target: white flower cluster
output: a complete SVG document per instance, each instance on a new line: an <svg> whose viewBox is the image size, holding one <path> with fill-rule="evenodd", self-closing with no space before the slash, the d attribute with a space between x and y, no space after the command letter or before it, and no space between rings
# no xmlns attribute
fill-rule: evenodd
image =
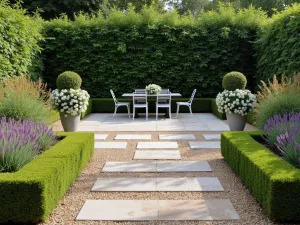
<svg viewBox="0 0 300 225"><path fill-rule="evenodd" d="M218 108L218 111L222 113L235 113L243 115L243 116L248 114L254 107L257 101L256 96L253 94L248 90L243 90L237 89L234 91L224 90L223 92L218 94L216 99L216 103Z"/></svg>
<svg viewBox="0 0 300 225"><path fill-rule="evenodd" d="M77 115L82 112L85 112L89 103L89 99L90 97L87 91L79 89L76 90L72 89L66 89L60 90L57 89L53 90L50 96L51 102L54 109L65 113L65 116L69 115L73 115L73 116Z"/></svg>
<svg viewBox="0 0 300 225"><path fill-rule="evenodd" d="M159 94L161 91L161 87L159 85L153 84L149 84L151 85L146 86L146 90L148 94Z"/></svg>

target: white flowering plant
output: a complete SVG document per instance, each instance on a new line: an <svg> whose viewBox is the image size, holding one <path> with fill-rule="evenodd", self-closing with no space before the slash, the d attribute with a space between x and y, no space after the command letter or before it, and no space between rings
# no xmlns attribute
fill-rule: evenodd
<svg viewBox="0 0 300 225"><path fill-rule="evenodd" d="M219 112L224 113L230 113L228 114L234 113L239 114L243 116L247 115L250 111L254 108L257 101L256 96L253 94L248 90L243 90L237 89L233 91L225 90L217 95L216 102L218 109Z"/></svg>
<svg viewBox="0 0 300 225"><path fill-rule="evenodd" d="M87 91L79 89L64 89L60 90L56 89L54 90L53 90L50 96L51 101L53 109L57 110L65 114L65 118L69 115L70 115L74 116L86 111L89 103L89 99L90 97Z"/></svg>
<svg viewBox="0 0 300 225"><path fill-rule="evenodd" d="M146 85L146 90L148 94L159 94L161 91L162 90L160 86L155 84L151 84L147 86Z"/></svg>

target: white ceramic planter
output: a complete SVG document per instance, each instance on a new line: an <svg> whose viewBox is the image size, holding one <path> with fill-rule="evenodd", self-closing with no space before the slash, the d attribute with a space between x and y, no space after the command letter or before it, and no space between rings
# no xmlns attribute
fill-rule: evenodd
<svg viewBox="0 0 300 225"><path fill-rule="evenodd" d="M245 116L239 115L241 114L231 113L232 114L226 113L227 120L231 131L243 131L247 122L247 115Z"/></svg>
<svg viewBox="0 0 300 225"><path fill-rule="evenodd" d="M80 122L80 114L79 114L75 116L67 115L69 116L65 117L65 113L61 112L60 111L60 116L61 122L65 132L76 132L78 130Z"/></svg>

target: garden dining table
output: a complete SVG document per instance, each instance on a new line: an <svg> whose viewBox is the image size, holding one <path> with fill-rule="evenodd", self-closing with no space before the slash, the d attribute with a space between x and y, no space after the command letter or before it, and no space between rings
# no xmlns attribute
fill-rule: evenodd
<svg viewBox="0 0 300 225"><path fill-rule="evenodd" d="M125 93L121 96L123 97L127 97L132 98L134 94L135 93ZM171 97L181 97L183 96L179 93L170 93ZM156 98L157 96L157 94L147 94L147 97L152 98ZM169 118L168 108L167 109L166 107L165 118ZM138 117L138 113L134 114L137 116L135 117ZM161 94L164 95L166 94Z"/></svg>

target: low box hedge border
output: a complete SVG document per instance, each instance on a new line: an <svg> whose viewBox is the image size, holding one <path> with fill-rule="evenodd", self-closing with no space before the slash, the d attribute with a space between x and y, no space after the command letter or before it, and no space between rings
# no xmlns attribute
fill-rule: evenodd
<svg viewBox="0 0 300 225"><path fill-rule="evenodd" d="M221 152L225 160L246 186L262 207L267 215L272 219L279 221L291 221L300 220L300 209L299 205L300 199L300 170L294 167L283 159L255 140L261 138L262 132L223 132L221 139Z"/></svg>
<svg viewBox="0 0 300 225"><path fill-rule="evenodd" d="M51 148L40 155L17 172L13 173L0 173L0 201L1 205L0 210L0 222L37 222L46 220L59 201L79 175L94 153L94 133L62 133L58 135L64 138Z"/></svg>

